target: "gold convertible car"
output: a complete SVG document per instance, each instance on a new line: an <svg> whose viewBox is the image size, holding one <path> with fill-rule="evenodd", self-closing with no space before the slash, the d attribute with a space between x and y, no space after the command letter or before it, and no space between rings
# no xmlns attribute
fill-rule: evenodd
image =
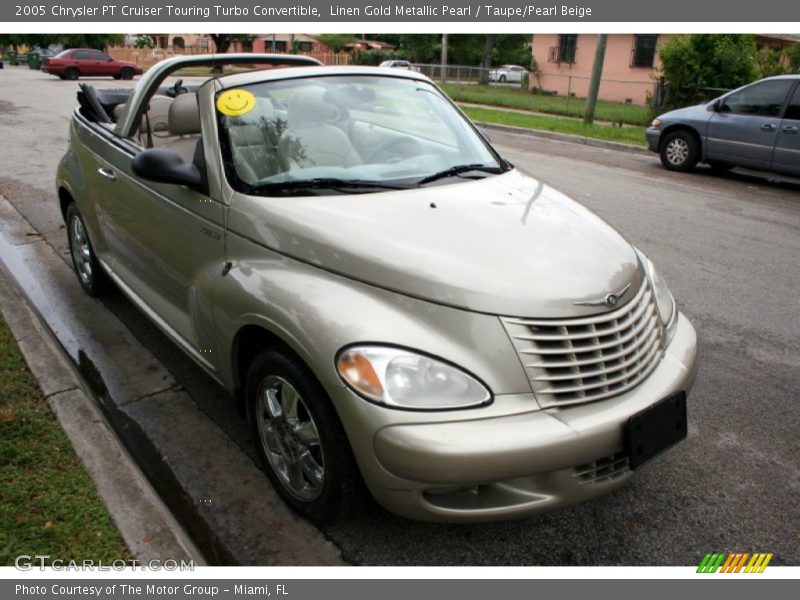
<svg viewBox="0 0 800 600"><path fill-rule="evenodd" d="M409 518L434 521L479 521L514 518L592 498L621 486L638 467L687 436L686 403L696 372L698 338L651 261L596 215L540 181L515 169L429 78L412 71L366 67L326 67L309 58L284 55L232 55L171 58L149 69L133 90L97 90L84 84L72 119L70 145L58 168L57 186L76 272L85 291L95 296L117 286L182 349L245 406L269 478L289 506L319 522L344 517L368 491L383 507ZM210 73L191 84L169 78L185 67Z"/></svg>

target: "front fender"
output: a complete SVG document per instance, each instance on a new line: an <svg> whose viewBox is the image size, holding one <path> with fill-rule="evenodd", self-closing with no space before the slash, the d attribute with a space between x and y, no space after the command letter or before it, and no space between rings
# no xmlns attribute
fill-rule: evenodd
<svg viewBox="0 0 800 600"><path fill-rule="evenodd" d="M416 349L456 364L471 372L487 384L494 394L530 394L530 386L511 343L497 316L476 313L439 305L367 285L281 255L242 237L228 234L228 249L233 268L220 280L215 291L215 320L221 349L227 349L228 357L221 376L235 389L240 383L237 379L234 348L237 334L246 325L259 325L279 338L303 359L328 390L344 386L335 369L335 356L342 347L356 343L379 343Z"/></svg>

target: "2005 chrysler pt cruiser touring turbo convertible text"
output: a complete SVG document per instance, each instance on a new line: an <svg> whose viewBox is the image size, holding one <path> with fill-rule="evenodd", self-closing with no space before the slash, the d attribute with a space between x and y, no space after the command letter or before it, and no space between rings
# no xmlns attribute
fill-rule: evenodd
<svg viewBox="0 0 800 600"><path fill-rule="evenodd" d="M171 58L150 69L131 92L82 86L72 120L70 146L58 169L57 184L76 273L88 294L101 294L113 282L189 355L244 404L269 477L283 498L299 512L319 522L345 516L366 488L381 505L405 517L435 521L476 521L518 517L591 498L619 487L638 466L686 436L686 397L695 379L696 333L648 258L587 209L512 167L429 79L412 71L363 67L324 67L305 57L230 54L225 63L263 63L273 68L213 76L196 86L166 79L182 67L208 67L221 57Z"/></svg>

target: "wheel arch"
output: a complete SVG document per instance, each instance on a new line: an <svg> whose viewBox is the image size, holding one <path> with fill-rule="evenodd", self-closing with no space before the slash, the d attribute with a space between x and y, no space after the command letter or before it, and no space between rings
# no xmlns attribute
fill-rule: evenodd
<svg viewBox="0 0 800 600"><path fill-rule="evenodd" d="M67 187L62 184L60 184L57 191L58 196L61 214L63 219L66 219L66 213L68 208L70 204L75 202L75 199L72 194L67 188Z"/></svg>
<svg viewBox="0 0 800 600"><path fill-rule="evenodd" d="M314 376L324 389L324 386L312 368L299 352L294 349L290 342L261 323L246 323L239 328L234 336L230 353L231 371L233 379L234 393L240 415L249 418L248 409L245 396L245 389L247 373L254 359L263 352L269 350L279 350L302 362Z"/></svg>

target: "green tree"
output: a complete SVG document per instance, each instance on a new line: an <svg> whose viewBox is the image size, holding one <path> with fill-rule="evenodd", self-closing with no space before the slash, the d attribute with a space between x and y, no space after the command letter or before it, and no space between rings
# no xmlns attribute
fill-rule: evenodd
<svg viewBox="0 0 800 600"><path fill-rule="evenodd" d="M719 94L719 90L735 88L757 79L758 75L757 51L754 35L716 34L676 35L660 48L660 55L663 75L668 87L667 103L671 106L683 106L705 101Z"/></svg>
<svg viewBox="0 0 800 600"><path fill-rule="evenodd" d="M90 48L100 50L106 50L109 46L120 45L124 42L124 34L59 34L55 36L55 41L51 42L61 44L66 48Z"/></svg>
<svg viewBox="0 0 800 600"><path fill-rule="evenodd" d="M148 35L138 35L133 45L137 48L148 48L152 49L156 45L152 37Z"/></svg>
<svg viewBox="0 0 800 600"><path fill-rule="evenodd" d="M756 54L756 61L759 78L781 75L786 73L786 68L782 61L782 54L780 50L769 48L764 48Z"/></svg>
<svg viewBox="0 0 800 600"><path fill-rule="evenodd" d="M791 46L785 51L785 55L788 62L789 70L792 73L800 73L800 43Z"/></svg>
<svg viewBox="0 0 800 600"><path fill-rule="evenodd" d="M333 52L339 52L346 49L347 45L358 41L358 37L354 34L323 34L316 36L317 40L328 47Z"/></svg>

